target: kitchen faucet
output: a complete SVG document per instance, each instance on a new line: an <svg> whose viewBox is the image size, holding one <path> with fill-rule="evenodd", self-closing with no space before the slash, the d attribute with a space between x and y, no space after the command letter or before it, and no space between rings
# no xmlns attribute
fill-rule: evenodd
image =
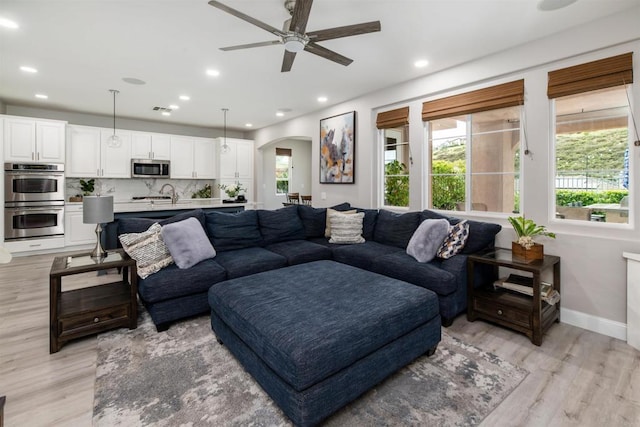
<svg viewBox="0 0 640 427"><path fill-rule="evenodd" d="M164 190L167 186L170 188L171 192L171 202L172 204L176 204L178 199L174 186L172 184L166 183L161 188L159 192L160 194L164 194Z"/></svg>

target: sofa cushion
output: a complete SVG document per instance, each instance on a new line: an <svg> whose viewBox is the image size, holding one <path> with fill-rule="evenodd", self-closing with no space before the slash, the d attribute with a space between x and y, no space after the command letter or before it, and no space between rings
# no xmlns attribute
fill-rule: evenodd
<svg viewBox="0 0 640 427"><path fill-rule="evenodd" d="M276 253L263 248L253 247L218 253L215 260L227 271L227 278L233 278L240 277L264 271L272 270L283 267L287 265L287 258Z"/></svg>
<svg viewBox="0 0 640 427"><path fill-rule="evenodd" d="M367 270L372 271L372 266L376 263L378 258L398 251L405 252L401 249L393 246L385 245L372 241L366 241L365 243L354 245L332 245L333 255L333 259L342 263L350 265Z"/></svg>
<svg viewBox="0 0 640 427"><path fill-rule="evenodd" d="M427 263L420 263L407 254L403 250L398 252L377 258L375 263L372 264L371 270L378 273L414 284L433 291L440 295L447 295L456 291L458 283L456 275L444 270L438 266L440 261L434 261Z"/></svg>
<svg viewBox="0 0 640 427"><path fill-rule="evenodd" d="M374 240L379 243L396 247L403 249L407 247L408 243L420 222L420 212L410 212L402 214L395 213L387 210L380 210L377 219L374 234Z"/></svg>
<svg viewBox="0 0 640 427"><path fill-rule="evenodd" d="M331 235L331 223L330 219L331 215L336 213L340 213L344 215L348 215L357 213L356 209L351 209L342 211L338 211L331 208L327 208L326 219L326 225L324 235L327 239L330 239Z"/></svg>
<svg viewBox="0 0 640 427"><path fill-rule="evenodd" d="M302 221L305 232L305 238L312 238L323 237L326 225L326 208L314 208L310 206L300 204L298 207L298 214Z"/></svg>
<svg viewBox="0 0 640 427"><path fill-rule="evenodd" d="M450 258L460 252L464 247L469 235L469 226L467 221L463 220L454 225L450 226L447 236L438 250L437 255L438 258L446 259Z"/></svg>
<svg viewBox="0 0 640 427"><path fill-rule="evenodd" d="M169 250L162 239L161 232L162 227L157 223L153 223L147 230L139 233L125 233L120 235L119 238L125 252L137 262L137 273L142 279L173 263L173 260Z"/></svg>
<svg viewBox="0 0 640 427"><path fill-rule="evenodd" d="M162 220L147 218L121 218L117 220L118 228L118 235L125 233L138 233L147 230L152 225L157 222L162 226L172 223L181 221L185 219L193 217L199 220L204 228L205 220L204 211L201 209L196 209L186 212L184 212Z"/></svg>
<svg viewBox="0 0 640 427"><path fill-rule="evenodd" d="M358 213L348 214L328 209L327 214L329 220L331 231L330 243L339 244L356 244L363 243L366 241L362 236L363 223L364 213Z"/></svg>
<svg viewBox="0 0 640 427"><path fill-rule="evenodd" d="M216 251L220 252L251 247L258 247L263 245L263 241L258 224L258 216L256 210L246 210L236 213L229 213L210 211L205 214L205 225L208 236Z"/></svg>
<svg viewBox="0 0 640 427"><path fill-rule="evenodd" d="M138 285L139 294L146 303L152 303L205 292L214 284L225 280L227 276L225 269L212 259L207 259L199 263L188 269L181 269L175 265L171 265L163 269L160 273L151 275L143 279L139 280Z"/></svg>
<svg viewBox="0 0 640 427"><path fill-rule="evenodd" d="M266 246L265 248L286 258L288 266L320 260L332 259L332 251L328 247L305 240L293 240L291 241L281 242Z"/></svg>
<svg viewBox="0 0 640 427"><path fill-rule="evenodd" d="M471 220L467 220L469 227L469 235L464 247L461 252L464 254L472 254L494 245L495 237L500 231L502 227L498 224ZM445 218L453 225L461 221L459 218L451 217L447 217L431 210L424 210L420 213L422 219L434 219Z"/></svg>
<svg viewBox="0 0 640 427"><path fill-rule="evenodd" d="M291 240L301 240L305 239L305 230L302 221L298 215L298 208L295 206L289 206L275 210L257 210L260 231L266 245Z"/></svg>
<svg viewBox="0 0 640 427"><path fill-rule="evenodd" d="M450 225L446 219L426 219L418 227L411 238L407 246L406 253L421 263L429 262L435 257L443 243L449 232Z"/></svg>
<svg viewBox="0 0 640 427"><path fill-rule="evenodd" d="M168 224L162 227L162 237L169 250L174 261L177 266L182 269L186 269L206 259L215 257L216 253L209 240L200 222L196 219L192 217L181 221Z"/></svg>
<svg viewBox="0 0 640 427"><path fill-rule="evenodd" d="M378 209L365 209L357 208L357 213L364 212L363 226L363 230L362 235L365 240L374 240L374 233L376 222L378 215Z"/></svg>

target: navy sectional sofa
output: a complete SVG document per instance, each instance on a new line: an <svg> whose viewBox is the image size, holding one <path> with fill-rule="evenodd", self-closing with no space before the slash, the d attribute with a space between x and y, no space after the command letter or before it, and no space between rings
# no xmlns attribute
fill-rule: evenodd
<svg viewBox="0 0 640 427"><path fill-rule="evenodd" d="M222 281L289 266L323 260L332 260L397 279L431 290L437 294L442 325L449 326L456 316L467 309L467 255L494 246L495 235L501 230L501 225L469 220L469 237L462 252L446 260L436 259L427 263L420 263L406 253L406 247L415 230L423 220L445 218L453 225L460 219L443 216L430 210L400 214L386 210L364 209L363 232L366 243L347 245L331 244L324 236L326 221L326 209L299 205L286 207L276 210L248 210L237 213L209 212L194 210L160 221L161 225L193 217L200 221L217 253L216 257L202 262L188 269L180 269L172 265L139 281L139 295L159 331L166 329L172 321L208 312L207 293L210 287ZM152 219L122 218L117 223L118 234L144 231L156 221ZM494 273L492 269L479 266L475 274L486 276L489 281ZM332 208L338 210L352 209L348 202Z"/></svg>

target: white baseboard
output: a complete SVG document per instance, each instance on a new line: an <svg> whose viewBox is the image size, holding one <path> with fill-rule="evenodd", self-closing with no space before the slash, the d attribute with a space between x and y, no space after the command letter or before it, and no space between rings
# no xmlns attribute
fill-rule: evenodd
<svg viewBox="0 0 640 427"><path fill-rule="evenodd" d="M568 309L561 307L561 322L567 324L585 329L621 340L626 341L627 337L626 324L599 317Z"/></svg>

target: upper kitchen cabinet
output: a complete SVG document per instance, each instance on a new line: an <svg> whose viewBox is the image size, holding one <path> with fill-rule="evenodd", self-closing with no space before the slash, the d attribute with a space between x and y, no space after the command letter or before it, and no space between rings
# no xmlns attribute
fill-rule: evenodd
<svg viewBox="0 0 640 427"><path fill-rule="evenodd" d="M220 179L234 179L253 180L254 158L254 144L252 140L248 140L231 138L227 138L226 141L229 148L226 152L222 149L224 142L224 138L218 138L217 142L219 153Z"/></svg>
<svg viewBox="0 0 640 427"><path fill-rule="evenodd" d="M171 140L170 135L140 132L131 132L131 157L134 159L145 159L166 160L170 160L171 156L171 147L170 149Z"/></svg>
<svg viewBox="0 0 640 427"><path fill-rule="evenodd" d="M107 143L108 139L112 134L114 130L83 126L68 125L67 159L66 176L71 177L130 178L131 168L131 131L116 130L117 135L121 138L122 144L118 147L110 147Z"/></svg>
<svg viewBox="0 0 640 427"><path fill-rule="evenodd" d="M171 163L170 170L172 179L216 179L216 148L214 139L205 138L178 136L171 136Z"/></svg>
<svg viewBox="0 0 640 427"><path fill-rule="evenodd" d="M46 163L65 163L65 130L66 122L61 121L34 119L11 116L2 117L4 124L4 161L15 162Z"/></svg>

